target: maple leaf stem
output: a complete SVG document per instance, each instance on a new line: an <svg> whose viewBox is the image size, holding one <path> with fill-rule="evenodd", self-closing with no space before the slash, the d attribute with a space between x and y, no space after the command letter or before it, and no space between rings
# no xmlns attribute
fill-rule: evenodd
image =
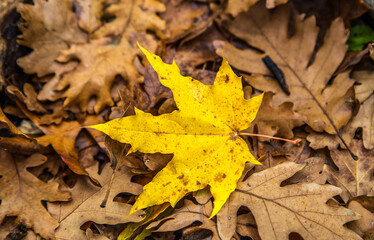
<svg viewBox="0 0 374 240"><path fill-rule="evenodd" d="M302 140L300 139L292 140L283 138L275 137L267 135L260 134L248 133L239 133L239 135L246 136L253 136L264 137L273 139L280 140L292 143L293 144L297 144Z"/></svg>

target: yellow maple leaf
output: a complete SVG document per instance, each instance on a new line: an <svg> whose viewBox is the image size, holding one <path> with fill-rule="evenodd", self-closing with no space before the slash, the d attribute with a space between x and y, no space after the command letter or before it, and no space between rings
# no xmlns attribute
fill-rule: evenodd
<svg viewBox="0 0 374 240"><path fill-rule="evenodd" d="M174 153L173 158L164 169L159 172L150 183L146 185L132 208L130 214L140 209L168 202L173 206L185 195L190 192L205 188L208 184L214 199L214 208L211 216L215 216L234 190L244 168L245 162L260 164L250 152L247 143L239 136L239 132L249 127L254 119L261 104L262 95L246 100L243 95L241 78L235 75L225 58L217 74L214 85L206 85L190 77L183 77L174 61L171 65L163 63L160 57L156 56L139 46L157 73L162 84L172 90L175 101L179 109L171 113L157 116L135 109L136 115L113 120L104 124L96 125L92 127L105 133L115 140L133 145L130 152L138 151L146 153L154 153L159 152L167 154Z"/></svg>

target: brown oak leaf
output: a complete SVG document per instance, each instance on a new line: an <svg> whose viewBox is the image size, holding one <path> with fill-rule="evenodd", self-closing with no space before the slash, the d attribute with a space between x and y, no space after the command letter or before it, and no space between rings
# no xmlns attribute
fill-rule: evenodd
<svg viewBox="0 0 374 240"><path fill-rule="evenodd" d="M287 5L276 8L271 14L264 6L264 1L260 1L248 12L240 15L233 20L223 22L223 26L230 32L250 45L264 51L262 55L250 49L240 50L232 47L226 48L230 44L219 41L215 42L217 49L217 54L224 55L233 66L241 70L252 73L268 74L269 70L265 66L261 58L268 55L283 72L285 80L289 87L290 96L284 92L277 81L261 76L256 76L246 79L252 86L263 91L271 91L275 93L273 97L273 105L277 106L285 102L292 102L296 112L307 117L306 123L316 131L324 131L333 134L346 124L351 117L353 106L345 101L353 96L353 91L349 91L355 81L349 78L349 72L341 73L333 79L332 83L328 84L332 75L343 59L347 48L345 42L348 36L342 20L337 18L331 25L325 36L324 43L318 50L312 63L309 63L314 51L318 30L314 17L303 19L300 15L295 22L295 31L293 36L288 37L287 33L289 22L289 9ZM247 56L252 60L249 62ZM335 124L335 129L331 122Z"/></svg>
<svg viewBox="0 0 374 240"><path fill-rule="evenodd" d="M130 44L125 38L117 45L110 45L111 40L109 38L92 41L88 44L74 45L69 49L62 51L57 60L61 62L67 62L72 59L79 59L80 63L75 70L65 74L55 87L55 90L60 91L68 88L63 95L66 99L63 105L67 106L79 104L81 110L86 112L88 103L91 97L96 96L96 103L94 109L96 113L100 112L104 107L113 105L113 101L110 92L111 87L116 75L121 75L127 79L132 84L140 82L142 80L136 69L133 67L132 63L137 54L140 54L140 50L135 47L136 43ZM155 44L151 49L155 50Z"/></svg>
<svg viewBox="0 0 374 240"><path fill-rule="evenodd" d="M53 238L54 231L59 225L57 221L51 217L47 210L43 206L42 201L69 201L71 197L69 192L63 192L58 189L58 184L54 182L46 183L40 180L29 172L26 168L38 166L46 161L46 157L38 153L34 154L27 158L19 156L14 156L4 150L0 150L0 177L0 197L1 201L0 210L0 223L7 216L17 216L19 221L29 228L33 228L35 232L48 239Z"/></svg>
<svg viewBox="0 0 374 240"><path fill-rule="evenodd" d="M107 8L108 17L115 17L114 20L104 25L93 33L93 40L85 44L73 45L68 49L61 52L56 61L68 62L77 58L80 62L75 70L65 74L53 90L57 91L67 89L63 95L66 99L63 105L68 106L78 104L82 111L86 111L90 98L96 96L96 103L94 109L96 113L100 112L104 107L113 105L113 102L110 91L116 75L120 75L128 81L130 89L134 88L133 86L143 81L133 64L137 55L140 55L140 50L135 43L137 41L146 46L151 52L155 52L157 43L151 34L146 31L152 31L162 38L165 24L156 14L164 9L164 5L158 1L149 0L144 2L137 0L133 1L123 0L117 4L113 4ZM112 38L106 38L107 35L116 36L119 38L118 43L113 43Z"/></svg>
<svg viewBox="0 0 374 240"><path fill-rule="evenodd" d="M374 180L373 182L374 174L374 165L372 164L372 160L374 157L374 151L369 151L364 148L361 140L354 139L351 143L350 147L353 152L358 156L358 160L356 161L349 157L347 150L339 150L337 149L331 150L331 156L339 170L337 171L331 167L327 165L325 166L324 170L327 174L327 180L331 183L343 189L342 193L340 194L343 200L346 202L353 197L374 193Z"/></svg>
<svg viewBox="0 0 374 240"><path fill-rule="evenodd" d="M341 192L340 188L330 185L320 185L313 183L288 185L280 187L281 182L292 176L302 168L302 165L288 162L252 175L247 180L238 183L237 189L231 194L230 198L218 214L217 224L221 239L230 239L235 231L237 223L237 211L242 206L248 206L255 218L261 239L265 240L276 239L289 239L290 232L296 232L302 236L305 240L318 239L361 239L356 233L342 226L346 222L359 219L359 217L355 212L343 207L332 207L326 204L326 201ZM225 232L220 230L225 228Z"/></svg>
<svg viewBox="0 0 374 240"><path fill-rule="evenodd" d="M63 180L59 179L62 183L61 184L61 190L69 191L72 196L72 201L66 202L47 203L48 209L52 217L53 217L59 222L63 221L66 218L77 208L89 198L100 190L100 188L92 183L88 177L82 176L78 176L75 184L71 187L67 186ZM113 171L113 170L106 165L99 175L98 172L98 162L86 170L91 173L91 175L95 177L101 185L105 185L109 181ZM99 200L98 204L102 203Z"/></svg>
<svg viewBox="0 0 374 240"><path fill-rule="evenodd" d="M55 62L55 59L58 55L60 50L68 48L70 44L77 43L82 43L86 42L87 36L78 26L76 17L71 9L69 0L35 0L34 5L26 4L19 4L17 8L25 22L20 27L22 34L19 38L18 43L33 49L31 53L22 58L18 59L18 64L23 68L25 72L30 74L35 73L40 77L60 71L66 67L65 65Z"/></svg>
<svg viewBox="0 0 374 240"><path fill-rule="evenodd" d="M67 211L62 218L59 216L61 222L59 227L56 231L55 237L59 240L81 239L85 239L85 233L80 228L85 222L92 221L99 224L116 224L130 222L136 222L142 220L141 216L139 216L145 212L140 211L135 214L128 216L132 205L126 203L115 201L116 196L121 193L129 193L137 196L142 190L142 186L131 182L131 177L134 175L124 166L120 166L115 172L112 186L109 194L107 203L105 208L100 207L100 203L104 200L110 181L110 177L106 177L102 184L102 188L95 187L86 181L77 183L78 184L73 191L76 192L77 197L77 201L69 205L69 202L65 208L62 203L60 209ZM90 186L87 195L78 191L86 188L88 183ZM107 165L104 173L111 170L110 166ZM67 207L70 210L66 210Z"/></svg>
<svg viewBox="0 0 374 240"><path fill-rule="evenodd" d="M20 44L33 48L34 52L19 60L19 64L28 73L38 73L39 77L52 73L56 73L54 77L46 83L37 98L54 101L60 98L66 98L63 106L79 105L82 111L86 111L90 98L96 97L96 103L93 110L97 113L107 106L113 105L110 89L116 75L120 75L128 81L130 89L142 80L133 64L135 58L140 53L136 44L137 40L154 53L158 43L149 32L155 32L160 38L164 37L165 22L158 17L157 13L166 9L162 3L152 0L143 1L137 0L122 0L107 7L102 19L113 18L91 34L92 38L88 40L86 34L78 26L78 18L70 9L70 4L68 0L59 1L55 0L46 2L42 0L38 0L35 5L21 4L19 10L28 27L21 28L23 33ZM89 31L93 31L99 23L90 23L90 18L98 18L98 12L103 5L96 1L87 17L87 12L90 4L76 1L76 13L80 18L79 24ZM67 90L62 94L58 93L63 90Z"/></svg>
<svg viewBox="0 0 374 240"><path fill-rule="evenodd" d="M366 149L374 149L374 93L374 85L373 76L374 72L366 71L357 71L352 73L352 77L356 79L356 85L354 86L356 98L359 100L360 104L358 113L353 118L340 132L342 137L349 146L358 128L362 129L363 144ZM333 135L324 133L322 134L311 131L307 138L307 140L311 143L310 146L315 149L325 148L326 146L330 149L336 149L340 144L342 148L344 148L336 135Z"/></svg>

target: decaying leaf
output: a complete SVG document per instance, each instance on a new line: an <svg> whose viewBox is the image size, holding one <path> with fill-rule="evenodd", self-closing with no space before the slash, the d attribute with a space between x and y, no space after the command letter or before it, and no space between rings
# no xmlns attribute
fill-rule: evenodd
<svg viewBox="0 0 374 240"><path fill-rule="evenodd" d="M325 131L332 134L337 134L331 123L331 120L337 129L343 127L351 117L353 106L345 101L354 96L350 90L355 80L349 78L349 72L344 72L334 78L331 84L328 83L332 75L343 59L347 48L345 44L348 34L341 19L336 19L331 25L325 36L324 43L319 49L315 56L314 60L310 65L309 62L314 52L318 31L314 17L303 19L299 16L295 23L295 34L289 38L287 34L289 19L289 6L280 6L271 14L264 6L264 1L260 1L248 12L240 15L234 20L223 22L223 26L233 34L252 46L262 50L266 53L260 54L250 49L239 50L228 43L216 41L217 53L224 56L238 69L251 73L269 74L269 70L265 66L261 58L268 55L283 72L285 80L289 87L290 96L284 92L277 81L261 76L247 78L248 82L254 87L263 91L271 91L275 93L273 97L273 105L277 106L285 102L292 102L296 112L307 117L306 123L316 131Z"/></svg>
<svg viewBox="0 0 374 240"><path fill-rule="evenodd" d="M147 153L173 153L175 157L154 178L152 182L146 185L133 207L131 213L143 208L168 202L174 207L179 200L189 192L196 191L210 185L210 190L215 200L212 216L216 214L235 188L244 168L245 162L259 163L250 153L246 142L238 135L241 130L248 128L255 117L262 100L262 94L249 100L244 100L241 80L231 69L226 60L224 60L216 78L215 85L206 85L194 79L180 75L179 69L175 63L171 65L163 63L159 57L148 52L142 48L148 60L159 75L161 83L173 91L174 98L179 110L158 116L154 116L136 109L136 115L114 120L104 124L94 126L92 127L104 132L112 138L121 142L131 143L132 147L130 151L139 151Z"/></svg>
<svg viewBox="0 0 374 240"><path fill-rule="evenodd" d="M22 156L15 156L3 150L0 150L0 177L0 198L1 202L0 209L0 221L1 223L6 216L17 216L18 221L23 223L27 228L33 228L35 232L48 239L53 238L54 234L54 230L59 226L58 222L52 218L42 204L42 201L67 201L71 199L71 195L67 192L59 191L57 183L45 183L27 171L27 168L40 165L46 161L46 157L37 153L27 158L23 158Z"/></svg>
<svg viewBox="0 0 374 240"><path fill-rule="evenodd" d="M143 219L139 216L144 212L139 212L139 214L128 215L132 206L126 203L114 201L114 198L119 194L124 192L136 195L141 192L141 185L131 182L132 175L128 168L121 166L115 172L113 183L109 195L107 203L105 208L99 207L104 198L107 191L110 180L110 178L106 178L102 188L95 187L91 185L92 190L90 192L91 195L81 195L77 202L73 203L74 208L67 206L72 211L65 215L65 217L61 219L60 225L56 232L55 237L60 240L81 239L85 239L84 231L80 230L81 225L89 221L101 224L115 224L129 222L137 222ZM81 182L77 187L78 189L83 187L85 183ZM111 169L107 164L105 172Z"/></svg>
<svg viewBox="0 0 374 240"><path fill-rule="evenodd" d="M361 140L353 140L350 146L352 150L357 154L358 160L356 161L349 157L347 150L340 150L336 149L331 151L331 156L339 170L335 171L332 167L326 165L324 171L326 171L328 176L327 178L330 183L342 188L342 193L340 194L344 201L348 202L347 201L353 197L374 193L374 166L372 163L374 156L374 151L369 151L363 148Z"/></svg>
<svg viewBox="0 0 374 240"><path fill-rule="evenodd" d="M296 232L302 236L305 240L320 239L361 239L356 233L342 226L345 222L356 220L360 218L356 213L346 208L326 205L326 201L341 192L340 188L330 185L319 185L314 183L289 185L280 188L280 183L293 175L298 171L301 170L302 166L294 163L288 162L252 175L247 180L238 183L238 187L231 195L229 200L218 214L218 229L221 239L230 239L235 231L237 220L237 211L242 206L248 206L255 217L261 239L265 240L269 239L289 239L290 232ZM227 231L220 231L224 229Z"/></svg>

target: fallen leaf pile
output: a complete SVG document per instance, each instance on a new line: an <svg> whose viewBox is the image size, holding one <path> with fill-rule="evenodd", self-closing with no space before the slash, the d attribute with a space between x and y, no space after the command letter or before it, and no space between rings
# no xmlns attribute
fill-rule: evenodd
<svg viewBox="0 0 374 240"><path fill-rule="evenodd" d="M358 0L307 1L293 0L224 0L220 1L144 0L5 0L0 5L0 91L0 239L138 239L211 239L215 240L332 239L374 239L374 67L370 31L356 31L372 27L373 18L371 6Z"/></svg>

